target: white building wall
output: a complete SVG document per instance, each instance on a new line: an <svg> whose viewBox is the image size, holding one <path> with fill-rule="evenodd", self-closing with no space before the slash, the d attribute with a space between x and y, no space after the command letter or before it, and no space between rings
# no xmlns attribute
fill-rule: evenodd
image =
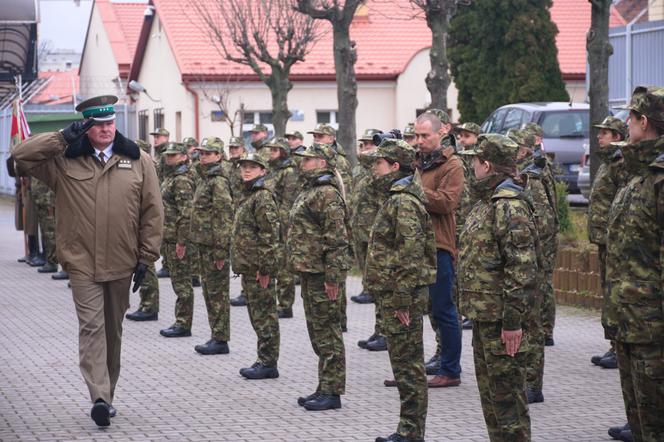
<svg viewBox="0 0 664 442"><path fill-rule="evenodd" d="M97 7L93 7L91 14L91 18L85 46L85 51L81 59L80 74L80 95L84 99L99 95L112 94L122 97L124 94L124 89L125 85L120 86L117 80L119 75L118 66L113 53L112 48Z"/></svg>

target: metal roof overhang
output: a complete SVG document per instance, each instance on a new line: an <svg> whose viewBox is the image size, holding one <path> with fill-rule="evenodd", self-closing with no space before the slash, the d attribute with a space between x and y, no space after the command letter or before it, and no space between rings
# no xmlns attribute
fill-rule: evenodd
<svg viewBox="0 0 664 442"><path fill-rule="evenodd" d="M39 12L37 0L0 0L0 98L14 90L16 77L20 75L23 82L29 82L34 80L38 77L37 54L37 26L39 19Z"/></svg>

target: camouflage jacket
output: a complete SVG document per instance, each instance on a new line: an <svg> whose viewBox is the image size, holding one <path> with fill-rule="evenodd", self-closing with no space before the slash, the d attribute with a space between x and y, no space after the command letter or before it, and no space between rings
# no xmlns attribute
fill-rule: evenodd
<svg viewBox="0 0 664 442"><path fill-rule="evenodd" d="M264 177L260 177L252 182L243 184L243 190L238 200L233 224L231 244L231 260L233 271L238 274L246 274L253 278L256 271L263 275L275 275L277 269L279 236L279 219L277 206L272 193L266 186Z"/></svg>
<svg viewBox="0 0 664 442"><path fill-rule="evenodd" d="M472 181L475 179L473 169L464 156L459 155L459 158L462 165L464 176L464 184L458 205L455 211L456 232L457 240L457 246L458 244L458 240L466 219L474 203L470 189ZM470 150L473 146L466 147Z"/></svg>
<svg viewBox="0 0 664 442"><path fill-rule="evenodd" d="M229 182L233 202L236 207L241 196L243 189L243 183L240 172L239 164L237 159L232 159L227 162L223 162L226 176Z"/></svg>
<svg viewBox="0 0 664 442"><path fill-rule="evenodd" d="M530 163L519 173L528 177L526 186L524 192L528 200L532 202L535 225L537 229L539 241L542 247L555 247L557 228L556 214L545 187L544 181L544 170L540 168L534 163Z"/></svg>
<svg viewBox="0 0 664 442"><path fill-rule="evenodd" d="M313 173L301 173L303 188L294 203L289 216L289 226L286 242L286 252L290 271L309 273L324 273L326 282L335 283L343 282L350 267L349 238L346 226L346 207L338 187L338 182L332 171L320 170Z"/></svg>
<svg viewBox="0 0 664 442"><path fill-rule="evenodd" d="M30 181L30 195L34 202L38 206L42 206L53 207L55 204L55 194L45 183L33 177Z"/></svg>
<svg viewBox="0 0 664 442"><path fill-rule="evenodd" d="M596 173L590 193L588 212L588 227L589 239L591 243L599 245L606 245L607 241L607 231L609 214L609 210L618 190L625 182L622 161L622 155L621 151L607 152L611 155L604 154L603 150L600 150L602 162Z"/></svg>
<svg viewBox="0 0 664 442"><path fill-rule="evenodd" d="M625 144L622 148L626 173L631 177L626 185L620 188L612 204L609 214L607 253L607 282L608 288L607 313L602 320L607 336L625 343L664 345L664 135L654 140L643 141L634 145Z"/></svg>
<svg viewBox="0 0 664 442"><path fill-rule="evenodd" d="M349 195L351 192L353 184L353 180L351 167L350 163L346 157L345 151L343 147L335 141L334 144L335 151L337 152L336 159L336 167L340 174L344 185L346 195Z"/></svg>
<svg viewBox="0 0 664 442"><path fill-rule="evenodd" d="M424 193L420 184L410 175L394 181L390 174L380 178L388 178L388 191L383 191L386 199L376 216L371 230L365 269L364 280L367 290L390 293L381 298L381 302L395 310L402 310L421 306L420 312L424 311L426 305L418 305L423 301L416 296L416 287L425 286L436 282L436 253L435 240L429 215L424 206Z"/></svg>
<svg viewBox="0 0 664 442"><path fill-rule="evenodd" d="M192 242L214 248L215 260L228 259L230 251L230 237L233 220L233 204L227 179L223 176L221 164L200 165L203 175L194 193L190 238Z"/></svg>
<svg viewBox="0 0 664 442"><path fill-rule="evenodd" d="M537 233L532 210L522 187L507 179L496 187L485 185L490 182L485 179L476 181L475 187L481 189L476 195L478 200L469 214L460 239L461 246L458 273L458 284L460 291L460 310L468 318L479 321L502 321L502 327L506 330L518 330L530 320L530 311L538 281L537 248Z"/></svg>
<svg viewBox="0 0 664 442"><path fill-rule="evenodd" d="M269 137L263 139L256 142L251 142L251 145L259 156L267 162L269 162L270 156L270 148L265 146L269 141Z"/></svg>
<svg viewBox="0 0 664 442"><path fill-rule="evenodd" d="M291 158L285 158L270 162L270 172L266 177L265 184L273 193L277 204L281 226L281 233L282 239L285 238L290 210L297 196L300 189L298 178L298 174L295 163Z"/></svg>
<svg viewBox="0 0 664 442"><path fill-rule="evenodd" d="M192 203L195 187L191 177L191 174L188 163L183 163L175 166L165 166L163 170L164 174L164 180L161 186L161 190L164 209L164 219L163 242L176 242L183 245L189 239Z"/></svg>
<svg viewBox="0 0 664 442"><path fill-rule="evenodd" d="M356 243L369 243L370 232L376 216L384 201L388 196L388 192L379 192L375 187L375 179L370 170L365 169L365 172L359 175L355 178L349 206L351 227L353 239Z"/></svg>

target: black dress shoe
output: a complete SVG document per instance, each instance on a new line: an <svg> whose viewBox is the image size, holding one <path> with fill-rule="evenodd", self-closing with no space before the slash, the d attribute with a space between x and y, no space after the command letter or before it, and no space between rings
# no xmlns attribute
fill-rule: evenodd
<svg viewBox="0 0 664 442"><path fill-rule="evenodd" d="M270 379L279 377L279 373L277 367L269 367L257 362L248 368L244 368L240 369L240 374L244 377L248 379Z"/></svg>
<svg viewBox="0 0 664 442"><path fill-rule="evenodd" d="M58 271L58 267L57 264L49 263L47 262L46 264L38 269L38 273L54 273Z"/></svg>
<svg viewBox="0 0 664 442"><path fill-rule="evenodd" d="M595 355L591 357L591 363L592 363L599 366L599 362L602 361L600 360L609 356L614 353L610 350L605 353L606 354L600 355Z"/></svg>
<svg viewBox="0 0 664 442"><path fill-rule="evenodd" d="M199 353L204 355L225 354L229 354L229 347L227 341L220 341L213 339L211 339L202 345L195 345L195 351Z"/></svg>
<svg viewBox="0 0 664 442"><path fill-rule="evenodd" d="M367 348L367 344L375 339L378 335L374 333L366 340L361 340L357 342L358 347L365 349Z"/></svg>
<svg viewBox="0 0 664 442"><path fill-rule="evenodd" d="M617 357L615 353L610 353L609 355L601 359L597 365L598 365L603 368L610 369L617 369L618 367Z"/></svg>
<svg viewBox="0 0 664 442"><path fill-rule="evenodd" d="M170 277L170 273L168 269L165 267L163 267L155 273L158 278L168 278Z"/></svg>
<svg viewBox="0 0 664 442"><path fill-rule="evenodd" d="M41 267L45 265L46 261L43 255L39 254L37 254L30 258L27 262L30 266L35 267Z"/></svg>
<svg viewBox="0 0 664 442"><path fill-rule="evenodd" d="M631 430L622 430L617 439L623 442L633 442L634 440Z"/></svg>
<svg viewBox="0 0 664 442"><path fill-rule="evenodd" d="M631 431L630 427L628 423L626 423L626 424L622 426L618 426L610 427L608 431L609 436L610 436L614 439L615 439L619 440L620 434L624 431Z"/></svg>
<svg viewBox="0 0 664 442"><path fill-rule="evenodd" d="M544 401L544 399L543 394L541 390L536 390L531 388L527 388L526 392L527 400L528 404L545 402Z"/></svg>
<svg viewBox="0 0 664 442"><path fill-rule="evenodd" d="M127 313L124 318L135 321L154 321L158 320L158 312L149 312L143 311L139 309L139 310L131 313Z"/></svg>
<svg viewBox="0 0 664 442"><path fill-rule="evenodd" d="M395 433L391 435L386 437L378 437L374 440L377 442L424 442L424 439L416 438L407 438L397 433Z"/></svg>
<svg viewBox="0 0 664 442"><path fill-rule="evenodd" d="M230 302L231 306L246 306L247 304L247 300L245 295L244 294L240 294L240 295L236 297L231 299Z"/></svg>
<svg viewBox="0 0 664 442"><path fill-rule="evenodd" d="M26 263L28 261L29 257L28 255L21 257L17 259L17 262L22 263Z"/></svg>
<svg viewBox="0 0 664 442"><path fill-rule="evenodd" d="M341 408L340 396L338 395L318 394L318 395L307 401L303 405L305 409L312 411L320 411L333 409L337 409Z"/></svg>
<svg viewBox="0 0 664 442"><path fill-rule="evenodd" d="M370 351L387 351L387 342L385 337L381 335L379 335L373 340L367 343L366 349Z"/></svg>
<svg viewBox="0 0 664 442"><path fill-rule="evenodd" d="M281 318L291 318L293 317L293 313L292 308L279 308L278 311L278 317Z"/></svg>
<svg viewBox="0 0 664 442"><path fill-rule="evenodd" d="M347 326L343 325L342 324L341 329L342 333L346 333L348 330Z"/></svg>
<svg viewBox="0 0 664 442"><path fill-rule="evenodd" d="M367 292L364 291L358 295L352 296L351 297L351 301L361 304L365 304L372 303L373 299L372 295Z"/></svg>
<svg viewBox="0 0 664 442"><path fill-rule="evenodd" d="M109 416L110 418L114 418L117 414L117 411L114 406L110 405L109 406Z"/></svg>
<svg viewBox="0 0 664 442"><path fill-rule="evenodd" d="M470 319L465 319L462 323L462 329L465 330L472 330L473 326L473 321Z"/></svg>
<svg viewBox="0 0 664 442"><path fill-rule="evenodd" d="M102 427L106 427L110 425L110 407L107 403L102 400L98 400L93 406L91 410L91 417L97 426Z"/></svg>
<svg viewBox="0 0 664 442"><path fill-rule="evenodd" d="M426 374L429 375L436 375L441 366L440 357L436 355L434 355L430 360L426 362L425 366Z"/></svg>
<svg viewBox="0 0 664 442"><path fill-rule="evenodd" d="M545 340L545 346L554 346L555 344L553 337L546 337Z"/></svg>
<svg viewBox="0 0 664 442"><path fill-rule="evenodd" d="M182 327L176 325L172 325L172 326L166 329L160 330L160 334L165 337L172 338L183 337L187 337L191 336L191 331Z"/></svg>
<svg viewBox="0 0 664 442"><path fill-rule="evenodd" d="M201 287L201 282L199 277L197 276L193 276L192 279L192 287Z"/></svg>
<svg viewBox="0 0 664 442"><path fill-rule="evenodd" d="M298 397L297 402L299 406L304 406L305 402L306 402L314 398L320 393L317 392L315 392L305 397Z"/></svg>
<svg viewBox="0 0 664 442"><path fill-rule="evenodd" d="M55 280L68 280L69 278L69 276L67 272L63 271L60 271L56 273L52 275L51 274L51 278Z"/></svg>

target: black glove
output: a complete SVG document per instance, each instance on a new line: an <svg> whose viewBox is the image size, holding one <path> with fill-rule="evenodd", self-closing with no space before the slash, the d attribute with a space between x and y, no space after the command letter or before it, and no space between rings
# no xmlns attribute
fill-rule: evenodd
<svg viewBox="0 0 664 442"><path fill-rule="evenodd" d="M142 282L146 274L148 267L147 265L139 262L136 266L134 272L133 280L134 284L132 288L132 293L135 293L139 289Z"/></svg>
<svg viewBox="0 0 664 442"><path fill-rule="evenodd" d="M95 124L94 120L90 118L91 119L75 121L65 128L60 131L67 144L70 145L78 140Z"/></svg>

